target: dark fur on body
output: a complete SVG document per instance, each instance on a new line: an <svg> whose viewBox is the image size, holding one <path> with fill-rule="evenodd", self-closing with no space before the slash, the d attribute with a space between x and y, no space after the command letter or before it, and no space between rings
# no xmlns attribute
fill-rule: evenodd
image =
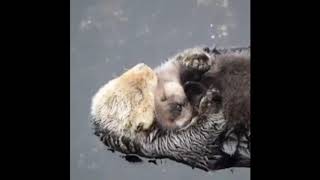
<svg viewBox="0 0 320 180"><path fill-rule="evenodd" d="M103 128L98 124L94 123L96 135L100 137L102 142L120 152L127 154L135 154L149 158L166 158L205 170L214 170L232 167L250 167L250 128L247 121L251 111L245 111L250 105L246 93L250 91L249 87L250 83L243 80L241 76L247 77L246 73L242 74L237 69L242 67L237 64L236 60L228 60L233 52L215 51L224 53L217 53L214 51L210 51L213 56L217 59L225 60L222 64L220 71L217 72L212 69L204 76L195 73L196 78L191 80L197 82L199 86L204 86L207 91L211 88L218 88L222 97L222 108L213 110L210 105L203 109L199 108L202 113L195 116L195 123L186 129L175 131L162 129L157 126L153 126L151 130L139 135L134 141L124 137L117 137L113 132ZM211 98L196 85L192 85L188 95L192 95L192 92L198 91L194 106L200 104L200 101L205 104L218 103ZM233 113L233 111L242 111L243 108L245 113ZM234 107L239 105L245 107L238 107L238 110ZM246 58L251 59L249 53ZM227 68L232 66L231 70ZM210 81L204 80L209 78ZM241 85L237 84L238 81Z"/></svg>
<svg viewBox="0 0 320 180"><path fill-rule="evenodd" d="M250 127L250 73L250 61L249 50L245 51L226 51L222 54L215 50L212 54L209 64L211 64L211 68L206 72L200 76L191 76L194 72L188 73L182 72L181 78L183 79L186 93L190 101L195 108L198 108L200 104L200 100L210 88L215 90L215 101L211 103L221 104L221 108L223 108L225 118L227 119L231 127L237 124L241 124L248 128ZM215 108L218 108L217 104Z"/></svg>
<svg viewBox="0 0 320 180"><path fill-rule="evenodd" d="M229 158L233 158L237 150L241 152L242 155L250 158L250 125L251 117L250 94L250 81L251 77L250 60L250 48L242 50L236 49L232 51L221 51L213 55L211 59L212 61L212 66L209 71L204 74L201 78L200 83L209 89L213 89L217 92L216 96L221 97L221 101L211 101L214 105L213 107L220 107L220 102L224 117L226 120L226 129L225 134L221 135L221 150L228 155ZM218 103L218 105L214 104Z"/></svg>
<svg viewBox="0 0 320 180"><path fill-rule="evenodd" d="M201 83L203 84L209 89L215 88L221 93L222 101L222 107L226 118L232 127L237 124L243 124L246 128L250 127L250 68L250 57L246 54L250 52L240 52L238 53L228 53L221 55L216 56L213 60L213 64L211 69L202 76Z"/></svg>

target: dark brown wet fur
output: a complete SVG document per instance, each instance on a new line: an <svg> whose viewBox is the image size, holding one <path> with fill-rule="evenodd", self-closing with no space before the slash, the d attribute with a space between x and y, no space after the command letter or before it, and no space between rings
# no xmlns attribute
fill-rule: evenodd
<svg viewBox="0 0 320 180"><path fill-rule="evenodd" d="M209 71L202 77L201 82L203 84L208 88L216 88L220 91L222 98L222 107L226 118L231 126L236 124L243 123L248 129L250 126L250 57L248 56L236 54L225 54L219 55L213 60L213 65Z"/></svg>

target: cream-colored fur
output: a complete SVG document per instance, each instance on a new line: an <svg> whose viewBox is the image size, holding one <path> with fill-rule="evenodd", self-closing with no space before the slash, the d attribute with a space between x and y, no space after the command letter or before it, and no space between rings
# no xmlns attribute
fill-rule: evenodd
<svg viewBox="0 0 320 180"><path fill-rule="evenodd" d="M120 136L125 136L130 138L134 138L136 134L142 130L146 130L150 128L154 121L154 111L155 107L154 98L154 91L157 85L157 77L155 73L151 68L141 62L118 77L110 81L99 90L93 98L92 102L91 113L96 122L100 124L104 128L112 131Z"/></svg>

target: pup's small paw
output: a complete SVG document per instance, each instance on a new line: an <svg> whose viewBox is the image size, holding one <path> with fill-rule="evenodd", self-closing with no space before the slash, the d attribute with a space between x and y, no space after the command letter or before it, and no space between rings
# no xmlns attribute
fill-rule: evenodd
<svg viewBox="0 0 320 180"><path fill-rule="evenodd" d="M210 56L206 51L206 49L194 48L190 49L189 49L180 54L180 59L182 60L182 64L187 68L190 70L194 71L205 72L209 70L211 66L210 61Z"/></svg>
<svg viewBox="0 0 320 180"><path fill-rule="evenodd" d="M210 112L213 113L218 113L220 109L221 105L222 97L218 89L212 88L207 91L205 96L201 99L199 107L199 112L202 113Z"/></svg>

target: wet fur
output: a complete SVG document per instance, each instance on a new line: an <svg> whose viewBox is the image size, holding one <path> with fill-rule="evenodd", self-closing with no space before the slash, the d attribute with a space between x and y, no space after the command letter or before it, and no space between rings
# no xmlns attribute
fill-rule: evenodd
<svg viewBox="0 0 320 180"><path fill-rule="evenodd" d="M250 59L248 55L249 51L242 51L240 52L229 52L222 54L213 53L210 55L208 64L210 64L211 68L203 74L186 68L179 62L177 55L159 67L155 69L158 77L158 87L164 87L165 83L173 82L177 84L178 88L173 87L170 89L160 88L163 90L155 94L159 97L156 101L158 109L160 114L158 121L161 125L165 123L174 116L171 112L173 108L170 103L181 102L188 100L187 105L183 109L182 116L188 113L188 111L194 111L192 115L196 115L199 108L201 96L202 98L208 89L215 89L220 93L215 96L220 96L222 100L211 103L222 103L220 108L223 108L225 117L233 127L233 124L244 124L247 129L250 125L250 66ZM172 97L167 101L161 102L160 98L164 96L165 92L172 92L167 95ZM180 120L188 123L187 118ZM190 118L191 113L186 116ZM192 104L193 109L188 105ZM202 53L207 53L204 49ZM180 90L183 86L184 91Z"/></svg>
<svg viewBox="0 0 320 180"><path fill-rule="evenodd" d="M92 99L91 112L91 116L95 119L92 119L94 124L98 124L104 129L112 129L116 132L117 136L122 136L134 138L137 133L141 131L148 130L154 123L154 110L155 100L153 92L157 84L157 79L156 75L152 69L144 64L140 63L122 74L122 75L110 81L99 89Z"/></svg>
<svg viewBox="0 0 320 180"><path fill-rule="evenodd" d="M195 77L200 77L199 74L203 73L202 69L206 67L196 67L188 66L194 60L191 58L197 58L197 62L201 57L196 55L198 54L201 55L204 51L200 48L191 48L193 49L188 49L183 52L178 53L170 58L165 62L159 66L154 69L156 73L158 78L158 84L155 93L155 113L157 122L161 128L175 130L183 128L191 122L191 119L194 114L193 109L184 89L184 85L187 81L191 80L195 80ZM208 54L204 56L209 56Z"/></svg>
<svg viewBox="0 0 320 180"><path fill-rule="evenodd" d="M113 120L100 120L108 117L104 114L92 114L92 120L95 130L95 134L100 137L101 141L113 149L126 154L136 154L143 157L154 158L168 158L178 162L181 162L190 166L200 168L204 170L214 170L232 167L250 167L250 128L244 128L240 122L246 122L239 119L244 115L238 114L234 114L226 115L222 107L217 113L210 112L210 107L208 112L198 115L193 118L194 122L188 128L176 131L161 129L157 126L152 126L148 132L138 133L134 137L126 136L120 136L116 127L110 126L105 127L103 122ZM241 80L241 76L237 75L228 76L226 72L233 72L228 70L226 71L222 68L219 73L211 72L206 74L213 79L205 82L205 78L201 77L199 82L199 77L197 73L192 76L198 78L190 80L195 81L202 86L204 84L207 90L213 84L221 90L223 98L232 100L236 97L241 96L241 92L236 92L232 89L236 85L224 84L216 79L219 77L228 80L225 82L236 82L238 76L238 81L243 83L244 92L250 91L246 82ZM199 96L203 90L197 85L191 85L187 95L197 95L201 101L209 99L207 95ZM224 103L224 108L230 108L232 113L232 107L238 103ZM223 57L224 52L219 50L219 55L215 52L211 51L214 57ZM244 96L244 101L240 101L240 106L246 106L248 96ZM227 66L232 67L232 61L228 66L227 63L221 67ZM230 122L237 122L241 126L235 125ZM250 54L245 54L246 58L250 59ZM188 80L190 76L180 76ZM232 119L225 119L225 116L236 118ZM229 87L232 90L225 90ZM232 53L225 57L230 57ZM122 100L126 100L125 95ZM235 93L233 96L231 92ZM204 83L209 82L209 84Z"/></svg>
<svg viewBox="0 0 320 180"><path fill-rule="evenodd" d="M204 74L200 82L205 85L209 89L215 88L221 93L222 101L222 106L224 113L225 117L228 121L231 127L232 126L239 124L245 125L246 129L250 127L250 120L251 116L250 105L250 60L249 51L245 51L243 52L229 53L218 55L212 57L212 66L210 70Z"/></svg>

